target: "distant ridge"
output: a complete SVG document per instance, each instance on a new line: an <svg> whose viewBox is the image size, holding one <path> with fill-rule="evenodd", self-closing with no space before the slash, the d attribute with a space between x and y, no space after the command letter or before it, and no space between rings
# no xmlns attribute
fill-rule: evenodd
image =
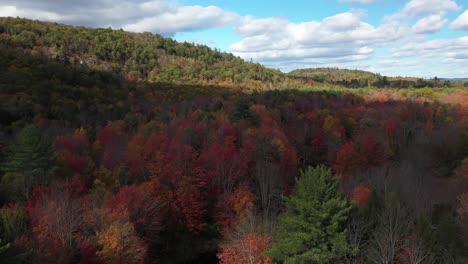
<svg viewBox="0 0 468 264"><path fill-rule="evenodd" d="M439 78L442 80L446 80L458 82L463 82L468 81L468 78Z"/></svg>
<svg viewBox="0 0 468 264"><path fill-rule="evenodd" d="M333 84L335 85L354 88L364 87L393 88L413 88L436 87L451 87L455 85L459 86L461 84L454 84L454 82L458 83L463 82L468 79L463 78L453 79L445 79L436 77L428 79L412 77L393 77L383 76L380 74L367 71L335 68L310 68L306 69L302 69L294 70L288 73L288 77L302 79L303 81Z"/></svg>
<svg viewBox="0 0 468 264"><path fill-rule="evenodd" d="M304 77L310 77L320 81L336 82L339 81L350 81L354 79L366 79L375 80L382 77L380 74L374 73L367 71L359 70L355 69L355 70L335 68L310 68L306 69L302 69L294 70L288 73L289 76Z"/></svg>

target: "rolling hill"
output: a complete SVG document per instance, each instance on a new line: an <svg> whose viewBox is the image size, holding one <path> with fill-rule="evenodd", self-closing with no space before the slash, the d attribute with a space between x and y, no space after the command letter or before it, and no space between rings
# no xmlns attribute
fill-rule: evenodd
<svg viewBox="0 0 468 264"><path fill-rule="evenodd" d="M3 49L8 48L21 49L35 55L39 54L51 59L69 63L85 65L94 69L110 71L131 80L153 82L203 84L238 84L249 85L253 87L261 86L267 83L277 83L285 76L281 72L267 68L257 63L246 62L240 58L231 54L212 49L204 45L196 45L185 42L180 43L169 38L165 38L157 34L145 33L140 34L102 28L98 29L81 27L16 18L0 18L0 43Z"/></svg>

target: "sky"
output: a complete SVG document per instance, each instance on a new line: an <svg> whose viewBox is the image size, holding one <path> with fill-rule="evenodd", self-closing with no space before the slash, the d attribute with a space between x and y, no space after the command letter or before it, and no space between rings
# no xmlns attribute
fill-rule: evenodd
<svg viewBox="0 0 468 264"><path fill-rule="evenodd" d="M389 76L410 76L426 78L464 78L468 77L468 0L197 0L0 0L0 16L22 17L83 26L121 28L128 31L157 33L181 41L205 45L237 55L248 61L254 61L285 72L300 68L332 67L367 70Z"/></svg>

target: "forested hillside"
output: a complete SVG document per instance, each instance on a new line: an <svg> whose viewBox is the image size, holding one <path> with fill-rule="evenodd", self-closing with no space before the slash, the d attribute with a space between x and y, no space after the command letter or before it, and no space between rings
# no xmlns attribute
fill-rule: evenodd
<svg viewBox="0 0 468 264"><path fill-rule="evenodd" d="M131 80L154 82L202 84L202 83L215 84L219 83L226 84L248 85L252 87L265 87L274 83L279 83L284 74L276 70L269 69L257 63L248 63L230 54L214 50L204 45L196 45L188 43L179 43L169 38L165 38L159 35L147 33L140 34L125 32L121 30L87 28L70 26L24 19L8 18L0 18L0 44L5 46L30 51L33 55L40 54L53 59L78 64L82 64L94 69L111 71Z"/></svg>
<svg viewBox="0 0 468 264"><path fill-rule="evenodd" d="M309 88L261 90L285 77L280 73L204 47L178 43L155 35L71 27L19 19L1 19L0 82L0 263L353 263L468 263L468 90L461 88L388 89L316 87L307 80L291 79L282 84L300 84ZM179 77L160 77L170 66L174 62ZM241 77L228 80L223 75L227 71L236 72ZM140 47L157 55L138 57ZM199 63L203 70L189 74ZM209 78L199 77L210 71L214 74ZM157 62L145 63L145 58L154 58Z"/></svg>

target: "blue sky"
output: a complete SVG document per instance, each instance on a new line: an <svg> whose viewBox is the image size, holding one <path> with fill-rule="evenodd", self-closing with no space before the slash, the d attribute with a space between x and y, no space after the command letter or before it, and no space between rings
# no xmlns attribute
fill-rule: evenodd
<svg viewBox="0 0 468 264"><path fill-rule="evenodd" d="M0 16L18 16L84 26L122 28L129 31L140 32L147 31L172 37L178 40L204 44L286 72L297 68L320 67L335 67L367 70L391 76L442 77L468 77L468 4L467 0L273 0L115 0L0 0Z"/></svg>

